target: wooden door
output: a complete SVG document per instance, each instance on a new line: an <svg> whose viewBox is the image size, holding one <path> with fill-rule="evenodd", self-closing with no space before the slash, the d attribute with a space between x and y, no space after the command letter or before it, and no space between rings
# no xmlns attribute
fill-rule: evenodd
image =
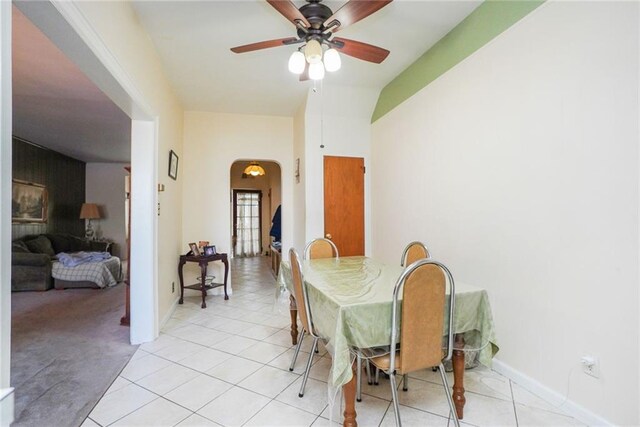
<svg viewBox="0 0 640 427"><path fill-rule="evenodd" d="M329 238L336 244L340 256L351 256L364 255L364 158L324 156L324 215L325 237Z"/></svg>

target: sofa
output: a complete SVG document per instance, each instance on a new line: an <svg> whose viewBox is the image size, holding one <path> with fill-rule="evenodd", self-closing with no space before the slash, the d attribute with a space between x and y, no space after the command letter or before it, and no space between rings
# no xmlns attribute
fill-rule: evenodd
<svg viewBox="0 0 640 427"><path fill-rule="evenodd" d="M56 254L62 252L97 251L101 252L109 251L110 242L95 241L66 234L42 234L23 237L12 242L12 262L11 285L12 291L45 291L53 288L53 280L51 275L52 261Z"/></svg>

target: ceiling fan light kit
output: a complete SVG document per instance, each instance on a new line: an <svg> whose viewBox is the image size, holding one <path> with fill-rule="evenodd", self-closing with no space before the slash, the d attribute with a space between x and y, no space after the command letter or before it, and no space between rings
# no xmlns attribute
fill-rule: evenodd
<svg viewBox="0 0 640 427"><path fill-rule="evenodd" d="M291 72L300 75L300 80L314 79L319 80L324 77L325 71L334 72L341 68L341 59L338 51L352 57L374 63L381 63L388 56L389 51L379 47L356 41L342 38L334 37L334 33L374 13L391 2L393 0L350 0L334 13L330 8L321 3L322 0L308 0L302 7L298 8L289 0L266 0L269 4L291 22L297 29L297 38L291 37L261 42L235 47L230 50L236 53L242 53L285 45L304 44L302 48L294 52L289 58L288 67ZM327 46L327 50L323 52L323 46Z"/></svg>
<svg viewBox="0 0 640 427"><path fill-rule="evenodd" d="M322 62L322 54L323 52L321 44L317 40L311 39L307 43L304 49L304 54L306 59L309 64L314 64Z"/></svg>
<svg viewBox="0 0 640 427"><path fill-rule="evenodd" d="M305 56L302 52L298 51L294 51L289 59L288 66L289 71L295 74L301 74L304 72L306 65L306 60Z"/></svg>
<svg viewBox="0 0 640 427"><path fill-rule="evenodd" d="M318 62L320 63L316 63L310 64L309 69L309 77L313 80L321 80L324 78L325 72L325 68L322 62Z"/></svg>
<svg viewBox="0 0 640 427"><path fill-rule="evenodd" d="M336 49L330 48L324 54L324 64L326 71L333 72L338 71L341 67L341 59L339 54Z"/></svg>

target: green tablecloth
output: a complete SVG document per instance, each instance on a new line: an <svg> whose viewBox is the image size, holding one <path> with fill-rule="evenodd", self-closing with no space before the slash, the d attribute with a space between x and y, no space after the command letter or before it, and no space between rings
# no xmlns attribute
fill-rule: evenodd
<svg viewBox="0 0 640 427"><path fill-rule="evenodd" d="M391 313L393 288L402 271L402 267L383 264L367 257L343 257L302 261L302 270L308 293L313 321L316 330L327 342L327 348L333 359L329 384L336 387L346 384L352 377L350 348L369 348L390 345ZM498 350L494 334L494 326L488 297L485 290L456 281L456 303L454 317L454 330L456 334L465 333L465 350L478 352L479 362L490 367L492 358ZM278 300L287 301L292 288L290 263L283 260L278 277Z"/></svg>

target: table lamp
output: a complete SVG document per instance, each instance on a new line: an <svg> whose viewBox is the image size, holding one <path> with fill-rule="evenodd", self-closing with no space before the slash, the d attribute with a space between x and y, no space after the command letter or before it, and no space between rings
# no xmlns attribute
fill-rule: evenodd
<svg viewBox="0 0 640 427"><path fill-rule="evenodd" d="M85 238L93 240L94 236L94 232L91 221L93 219L99 219L101 218L99 210L97 204L91 203L83 203L81 208L80 215L80 219L89 219L86 229L85 234Z"/></svg>

